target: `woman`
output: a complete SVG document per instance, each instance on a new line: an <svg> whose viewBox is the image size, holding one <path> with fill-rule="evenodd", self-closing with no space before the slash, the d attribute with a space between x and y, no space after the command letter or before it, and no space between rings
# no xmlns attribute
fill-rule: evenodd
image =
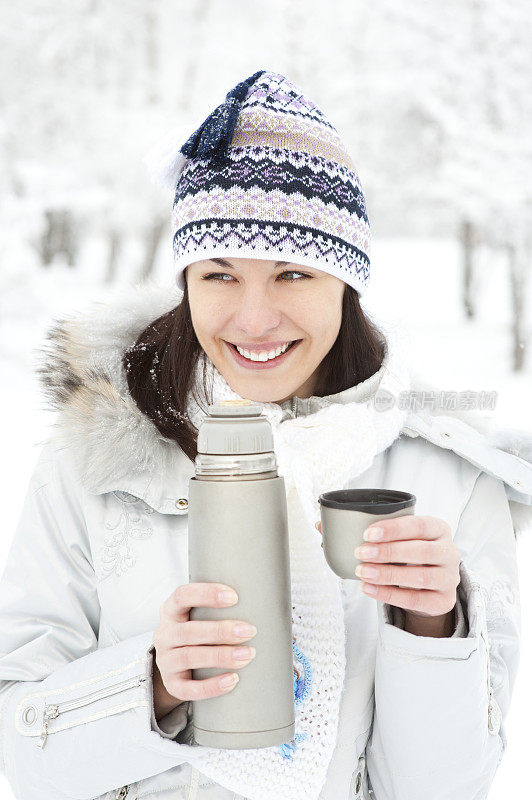
<svg viewBox="0 0 532 800"><path fill-rule="evenodd" d="M532 469L526 435L484 428L472 415L412 413L404 401L416 388L394 332L384 332L367 319L358 302L369 277L369 228L361 186L335 130L313 103L280 74L261 71L237 86L172 159L166 177L174 187L174 251L178 288L138 286L53 327L40 376L59 415L36 466L0 585L0 701L3 769L18 798L38 800L69 798L250 798L254 800L355 797L466 798L486 795L506 745L505 723L517 671L520 627L515 533L530 520ZM190 606L224 606L217 593L234 587L188 583L187 540L188 483L194 472L197 428L209 402L242 397L261 402L272 426L279 469L286 484L291 546L293 630L308 666L293 664L298 679L312 669L312 690L296 710L296 737L281 747L223 751L194 744L190 704L234 689L217 682L251 663L233 660L233 647L254 639L232 633L239 608L229 609L225 626L189 621ZM416 495L416 516L383 522L375 553L356 555L379 574L342 582L327 568L313 524L319 519L317 496L332 487L404 487ZM192 681L191 667L219 665L220 676Z"/></svg>

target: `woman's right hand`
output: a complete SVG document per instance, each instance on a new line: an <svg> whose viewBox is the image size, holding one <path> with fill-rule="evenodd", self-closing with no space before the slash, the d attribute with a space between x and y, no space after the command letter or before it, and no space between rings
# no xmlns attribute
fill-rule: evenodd
<svg viewBox="0 0 532 800"><path fill-rule="evenodd" d="M219 593L225 590L233 593L232 587L216 583L189 583L177 587L160 607L160 623L153 636L153 643L155 647L155 661L153 675L154 710L157 721L186 700L199 700L225 694L232 690L238 681L238 675L232 671L248 664L254 656L254 648L233 648L255 636L257 630L246 622L234 619L218 620L189 620L189 612L192 607L227 607L235 604L238 599L235 592L233 601L228 602L220 599ZM228 668L230 672L201 680L191 679L191 670L201 667ZM249 630L238 633L233 629L238 625L245 625ZM236 659L238 650L248 651L244 659ZM228 686L222 686L221 681L232 678Z"/></svg>

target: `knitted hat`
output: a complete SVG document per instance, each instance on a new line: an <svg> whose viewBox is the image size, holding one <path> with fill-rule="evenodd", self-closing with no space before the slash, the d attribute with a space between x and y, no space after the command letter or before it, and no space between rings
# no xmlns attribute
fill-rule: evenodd
<svg viewBox="0 0 532 800"><path fill-rule="evenodd" d="M152 158L151 172L159 182L175 190L173 205L173 249L177 287L185 289L184 269L195 261L216 257L261 258L314 267L335 276L356 289L360 296L368 286L370 270L370 229L362 187L352 161L334 127L316 105L282 74L261 70L236 86L175 154L175 141L158 165Z"/></svg>

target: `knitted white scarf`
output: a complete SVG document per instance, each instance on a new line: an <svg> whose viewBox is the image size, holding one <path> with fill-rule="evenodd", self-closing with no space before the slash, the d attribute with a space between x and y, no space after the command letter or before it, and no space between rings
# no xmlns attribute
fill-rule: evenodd
<svg viewBox="0 0 532 800"><path fill-rule="evenodd" d="M211 779L251 800L318 800L336 743L340 703L346 664L344 619L339 577L328 568L314 523L320 519L319 495L325 491L347 488L349 481L370 467L375 456L394 442L401 430L408 412L399 408L399 393L410 388L409 372L396 340L387 333L385 358L378 373L357 386L356 397L368 395L369 399L338 403L323 400L323 407L314 413L280 422L284 412L277 403L260 402L272 426L279 475L284 476L287 498L293 615L295 698L295 737L284 745L238 750L204 748L195 756L191 750L190 762ZM239 398L204 352L197 365L194 393L206 411L208 403L202 388L203 361L207 361L207 387L213 386L212 402ZM197 428L205 415L190 393L188 405L189 418ZM374 400L376 389L382 398L389 391L395 400L390 408L380 411Z"/></svg>

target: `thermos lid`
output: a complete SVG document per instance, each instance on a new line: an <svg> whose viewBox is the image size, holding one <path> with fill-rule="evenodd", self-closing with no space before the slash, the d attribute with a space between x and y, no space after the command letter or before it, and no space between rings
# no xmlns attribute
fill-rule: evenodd
<svg viewBox="0 0 532 800"><path fill-rule="evenodd" d="M243 399L241 400L227 400L208 406L208 411L209 415L219 417L226 417L257 416L262 413L262 405Z"/></svg>
<svg viewBox="0 0 532 800"><path fill-rule="evenodd" d="M274 449L273 435L270 423L266 416L262 413L262 404L243 399L222 401L208 406L208 413L200 425L198 435L197 444L198 454L221 455L233 455L271 453Z"/></svg>
<svg viewBox="0 0 532 800"><path fill-rule="evenodd" d="M322 506L344 510L352 510L377 515L389 514L413 506L416 502L416 498L413 494L400 490L363 488L361 489L346 489L329 491L320 495L318 501Z"/></svg>

